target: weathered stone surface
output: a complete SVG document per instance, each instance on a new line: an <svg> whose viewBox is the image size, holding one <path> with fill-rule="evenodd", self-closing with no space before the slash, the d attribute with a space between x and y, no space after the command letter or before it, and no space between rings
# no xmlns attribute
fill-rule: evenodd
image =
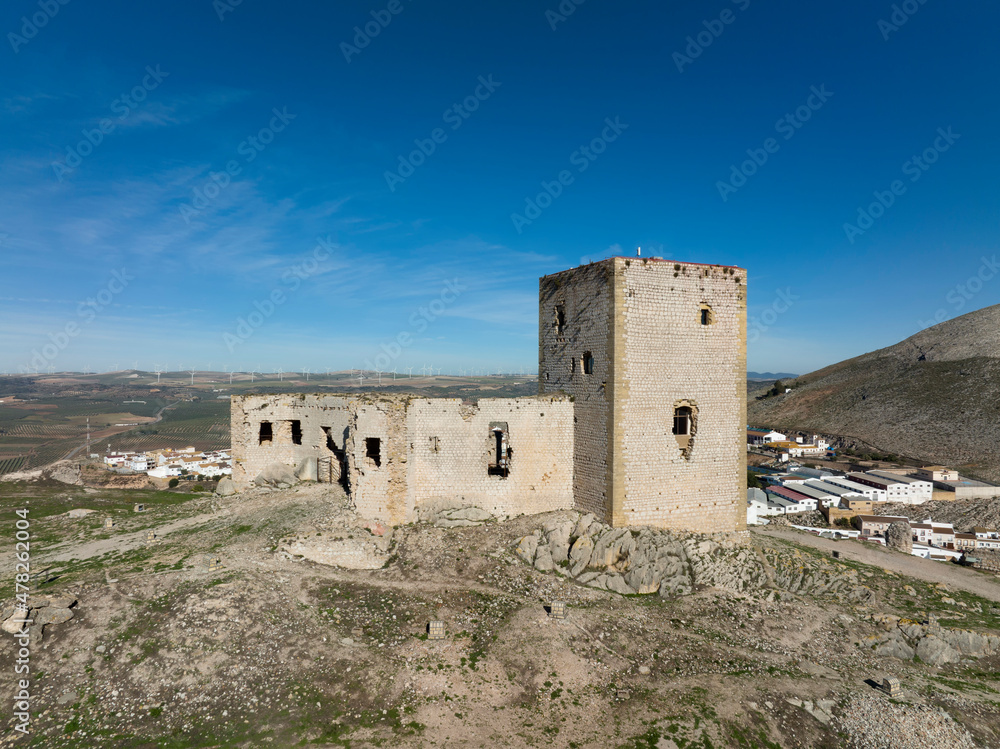
<svg viewBox="0 0 1000 749"><path fill-rule="evenodd" d="M216 494L223 496L230 496L237 493L237 490L235 484L229 476L224 476L218 483L216 489Z"/></svg>
<svg viewBox="0 0 1000 749"><path fill-rule="evenodd" d="M961 658L961 654L953 648L944 640L930 634L920 640L916 648L916 655L923 661L931 665L937 666L953 662L958 662Z"/></svg>
<svg viewBox="0 0 1000 749"><path fill-rule="evenodd" d="M6 633L17 634L21 632L25 627L29 612L15 611L12 616L0 624L0 629Z"/></svg>
<svg viewBox="0 0 1000 749"><path fill-rule="evenodd" d="M290 486L296 483L297 481L294 471L288 466L279 462L274 462L267 465L255 479L254 483L261 486Z"/></svg>
<svg viewBox="0 0 1000 749"><path fill-rule="evenodd" d="M886 547L908 554L912 553L912 531L908 523L902 521L898 521L891 524L886 531Z"/></svg>
<svg viewBox="0 0 1000 749"><path fill-rule="evenodd" d="M95 512L96 511L91 509L75 508L66 513L69 518L79 518L84 517Z"/></svg>
<svg viewBox="0 0 1000 749"><path fill-rule="evenodd" d="M543 572L552 571L555 565L554 564L549 547L546 545L539 545L536 554L534 561L535 568Z"/></svg>
<svg viewBox="0 0 1000 749"><path fill-rule="evenodd" d="M897 658L903 660L911 660L915 653L914 649L901 637L892 637L876 648L878 654Z"/></svg>
<svg viewBox="0 0 1000 749"><path fill-rule="evenodd" d="M384 566L388 558L388 554L380 548L375 538L355 539L325 540L320 537L296 540L287 546L287 552L321 564L349 569L378 569Z"/></svg>
<svg viewBox="0 0 1000 749"><path fill-rule="evenodd" d="M74 615L73 610L69 608L59 608L50 606L32 613L33 614L36 625L59 624L72 619Z"/></svg>
<svg viewBox="0 0 1000 749"><path fill-rule="evenodd" d="M316 457L310 456L303 459L296 468L295 475L299 481L318 481L318 461Z"/></svg>
<svg viewBox="0 0 1000 749"><path fill-rule="evenodd" d="M539 536L535 534L531 534L521 538L518 543L515 552L520 558L528 564L533 564L536 552L538 546Z"/></svg>

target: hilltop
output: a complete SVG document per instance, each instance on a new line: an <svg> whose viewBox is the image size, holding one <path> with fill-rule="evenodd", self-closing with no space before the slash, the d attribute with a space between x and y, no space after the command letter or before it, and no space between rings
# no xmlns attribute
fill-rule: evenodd
<svg viewBox="0 0 1000 749"><path fill-rule="evenodd" d="M1000 438L1000 305L979 310L924 330L895 345L850 359L786 382L793 392L776 396L751 395L748 404L748 422L789 430L797 429L855 437L888 452L937 463L948 464L987 480L1000 480L1000 457L995 450Z"/></svg>
<svg viewBox="0 0 1000 749"><path fill-rule="evenodd" d="M644 530L611 529L573 511L477 521L441 512L392 530L354 515L339 487L312 483L277 491L261 487L228 497L83 488L38 481L3 485L1 510L30 507L32 568L41 572L31 596L32 747L363 746L425 747L530 746L614 747L825 747L996 746L1000 738L995 673L1000 664L1000 589L992 577L853 542L838 543L839 559L795 531L756 532L740 541ZM15 639L0 634L0 688L13 695ZM892 700L868 682L898 675L904 692ZM567 619L553 619L545 608L555 599L567 603ZM428 640L428 621L445 621L445 640ZM643 585L646 595L618 594L622 582ZM14 556L0 558L0 573L13 579ZM14 612L10 594L0 602L0 621ZM0 536L12 548L13 523ZM145 513L131 512L136 500L146 502ZM0 746L19 743L10 732Z"/></svg>

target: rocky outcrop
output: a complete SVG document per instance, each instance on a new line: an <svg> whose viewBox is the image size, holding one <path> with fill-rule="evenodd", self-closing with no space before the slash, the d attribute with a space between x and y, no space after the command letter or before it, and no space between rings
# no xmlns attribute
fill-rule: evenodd
<svg viewBox="0 0 1000 749"><path fill-rule="evenodd" d="M887 530L886 535L886 547L908 554L912 554L912 531L909 523L901 521L891 523Z"/></svg>
<svg viewBox="0 0 1000 749"><path fill-rule="evenodd" d="M41 641L45 628L49 625L60 624L73 618L74 614L73 608L77 602L75 598L64 597L30 596L28 610L18 610L13 603L5 605L0 612L0 631L16 635L27 629L30 641L34 643Z"/></svg>
<svg viewBox="0 0 1000 749"><path fill-rule="evenodd" d="M215 493L221 496L230 496L238 492L237 491L235 484L229 476L225 476L218 482Z"/></svg>
<svg viewBox="0 0 1000 749"><path fill-rule="evenodd" d="M910 661L916 657L928 664L938 666L968 658L977 658L1000 654L1000 637L980 634L970 630L953 629L942 627L932 618L925 623L890 615L876 615L871 619L885 630L886 634L874 638L875 651L879 654Z"/></svg>
<svg viewBox="0 0 1000 749"><path fill-rule="evenodd" d="M466 505L458 501L440 499L426 502L415 509L416 518L418 522L422 522L443 528L477 526L495 519L492 514L478 507Z"/></svg>
<svg viewBox="0 0 1000 749"><path fill-rule="evenodd" d="M540 529L518 540L516 555L542 572L553 571L589 586L622 594L657 594L665 598L689 594L699 587L713 587L740 592L770 588L805 595L827 595L855 602L868 601L872 592L860 583L856 572L842 565L822 561L795 551L782 555L763 556L737 536L703 536L650 529L612 528L600 522L591 514L571 513L549 521Z"/></svg>

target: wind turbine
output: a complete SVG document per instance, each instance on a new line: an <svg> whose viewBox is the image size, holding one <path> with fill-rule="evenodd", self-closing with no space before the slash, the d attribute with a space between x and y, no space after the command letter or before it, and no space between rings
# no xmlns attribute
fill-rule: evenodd
<svg viewBox="0 0 1000 749"><path fill-rule="evenodd" d="M359 371L358 380L359 378L359 388L363 388L363 382L364 378L363 371Z"/></svg>
<svg viewBox="0 0 1000 749"><path fill-rule="evenodd" d="M302 370L306 377L306 381L308 382L309 380L310 368L305 368L307 369Z"/></svg>
<svg viewBox="0 0 1000 749"><path fill-rule="evenodd" d="M195 385L194 384L194 380L195 370L194 372L193 370L189 372L191 376L191 386Z"/></svg>
<svg viewBox="0 0 1000 749"><path fill-rule="evenodd" d="M160 380L161 370L160 365L154 363L154 371L157 377L157 384L161 383L160 382Z"/></svg>
<svg viewBox="0 0 1000 749"><path fill-rule="evenodd" d="M378 385L380 388L381 384L381 376L382 370L376 368L376 372L378 377Z"/></svg>
<svg viewBox="0 0 1000 749"><path fill-rule="evenodd" d="M234 373L235 372L231 371L229 373L229 383L231 386Z"/></svg>
<svg viewBox="0 0 1000 749"><path fill-rule="evenodd" d="M278 370L279 377L279 381L283 381L283 368L279 367Z"/></svg>
<svg viewBox="0 0 1000 749"><path fill-rule="evenodd" d="M395 367L392 371L393 377L393 382L397 381L396 380L397 371Z"/></svg>
<svg viewBox="0 0 1000 749"><path fill-rule="evenodd" d="M413 367L411 366L406 368L408 369L407 370L409 375L409 379L412 379L412 373Z"/></svg>

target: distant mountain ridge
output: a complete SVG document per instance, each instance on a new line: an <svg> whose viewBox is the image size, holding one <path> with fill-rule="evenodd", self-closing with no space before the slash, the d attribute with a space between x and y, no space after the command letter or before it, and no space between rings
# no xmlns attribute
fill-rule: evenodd
<svg viewBox="0 0 1000 749"><path fill-rule="evenodd" d="M766 380L789 379L798 377L798 374L788 373L778 373L764 372L762 373L747 371L747 379Z"/></svg>
<svg viewBox="0 0 1000 749"><path fill-rule="evenodd" d="M895 345L835 364L792 380L793 392L783 395L748 399L748 422L777 428L806 430L857 437L883 450L965 469L988 480L1000 480L1000 304L975 311L924 330Z"/></svg>

